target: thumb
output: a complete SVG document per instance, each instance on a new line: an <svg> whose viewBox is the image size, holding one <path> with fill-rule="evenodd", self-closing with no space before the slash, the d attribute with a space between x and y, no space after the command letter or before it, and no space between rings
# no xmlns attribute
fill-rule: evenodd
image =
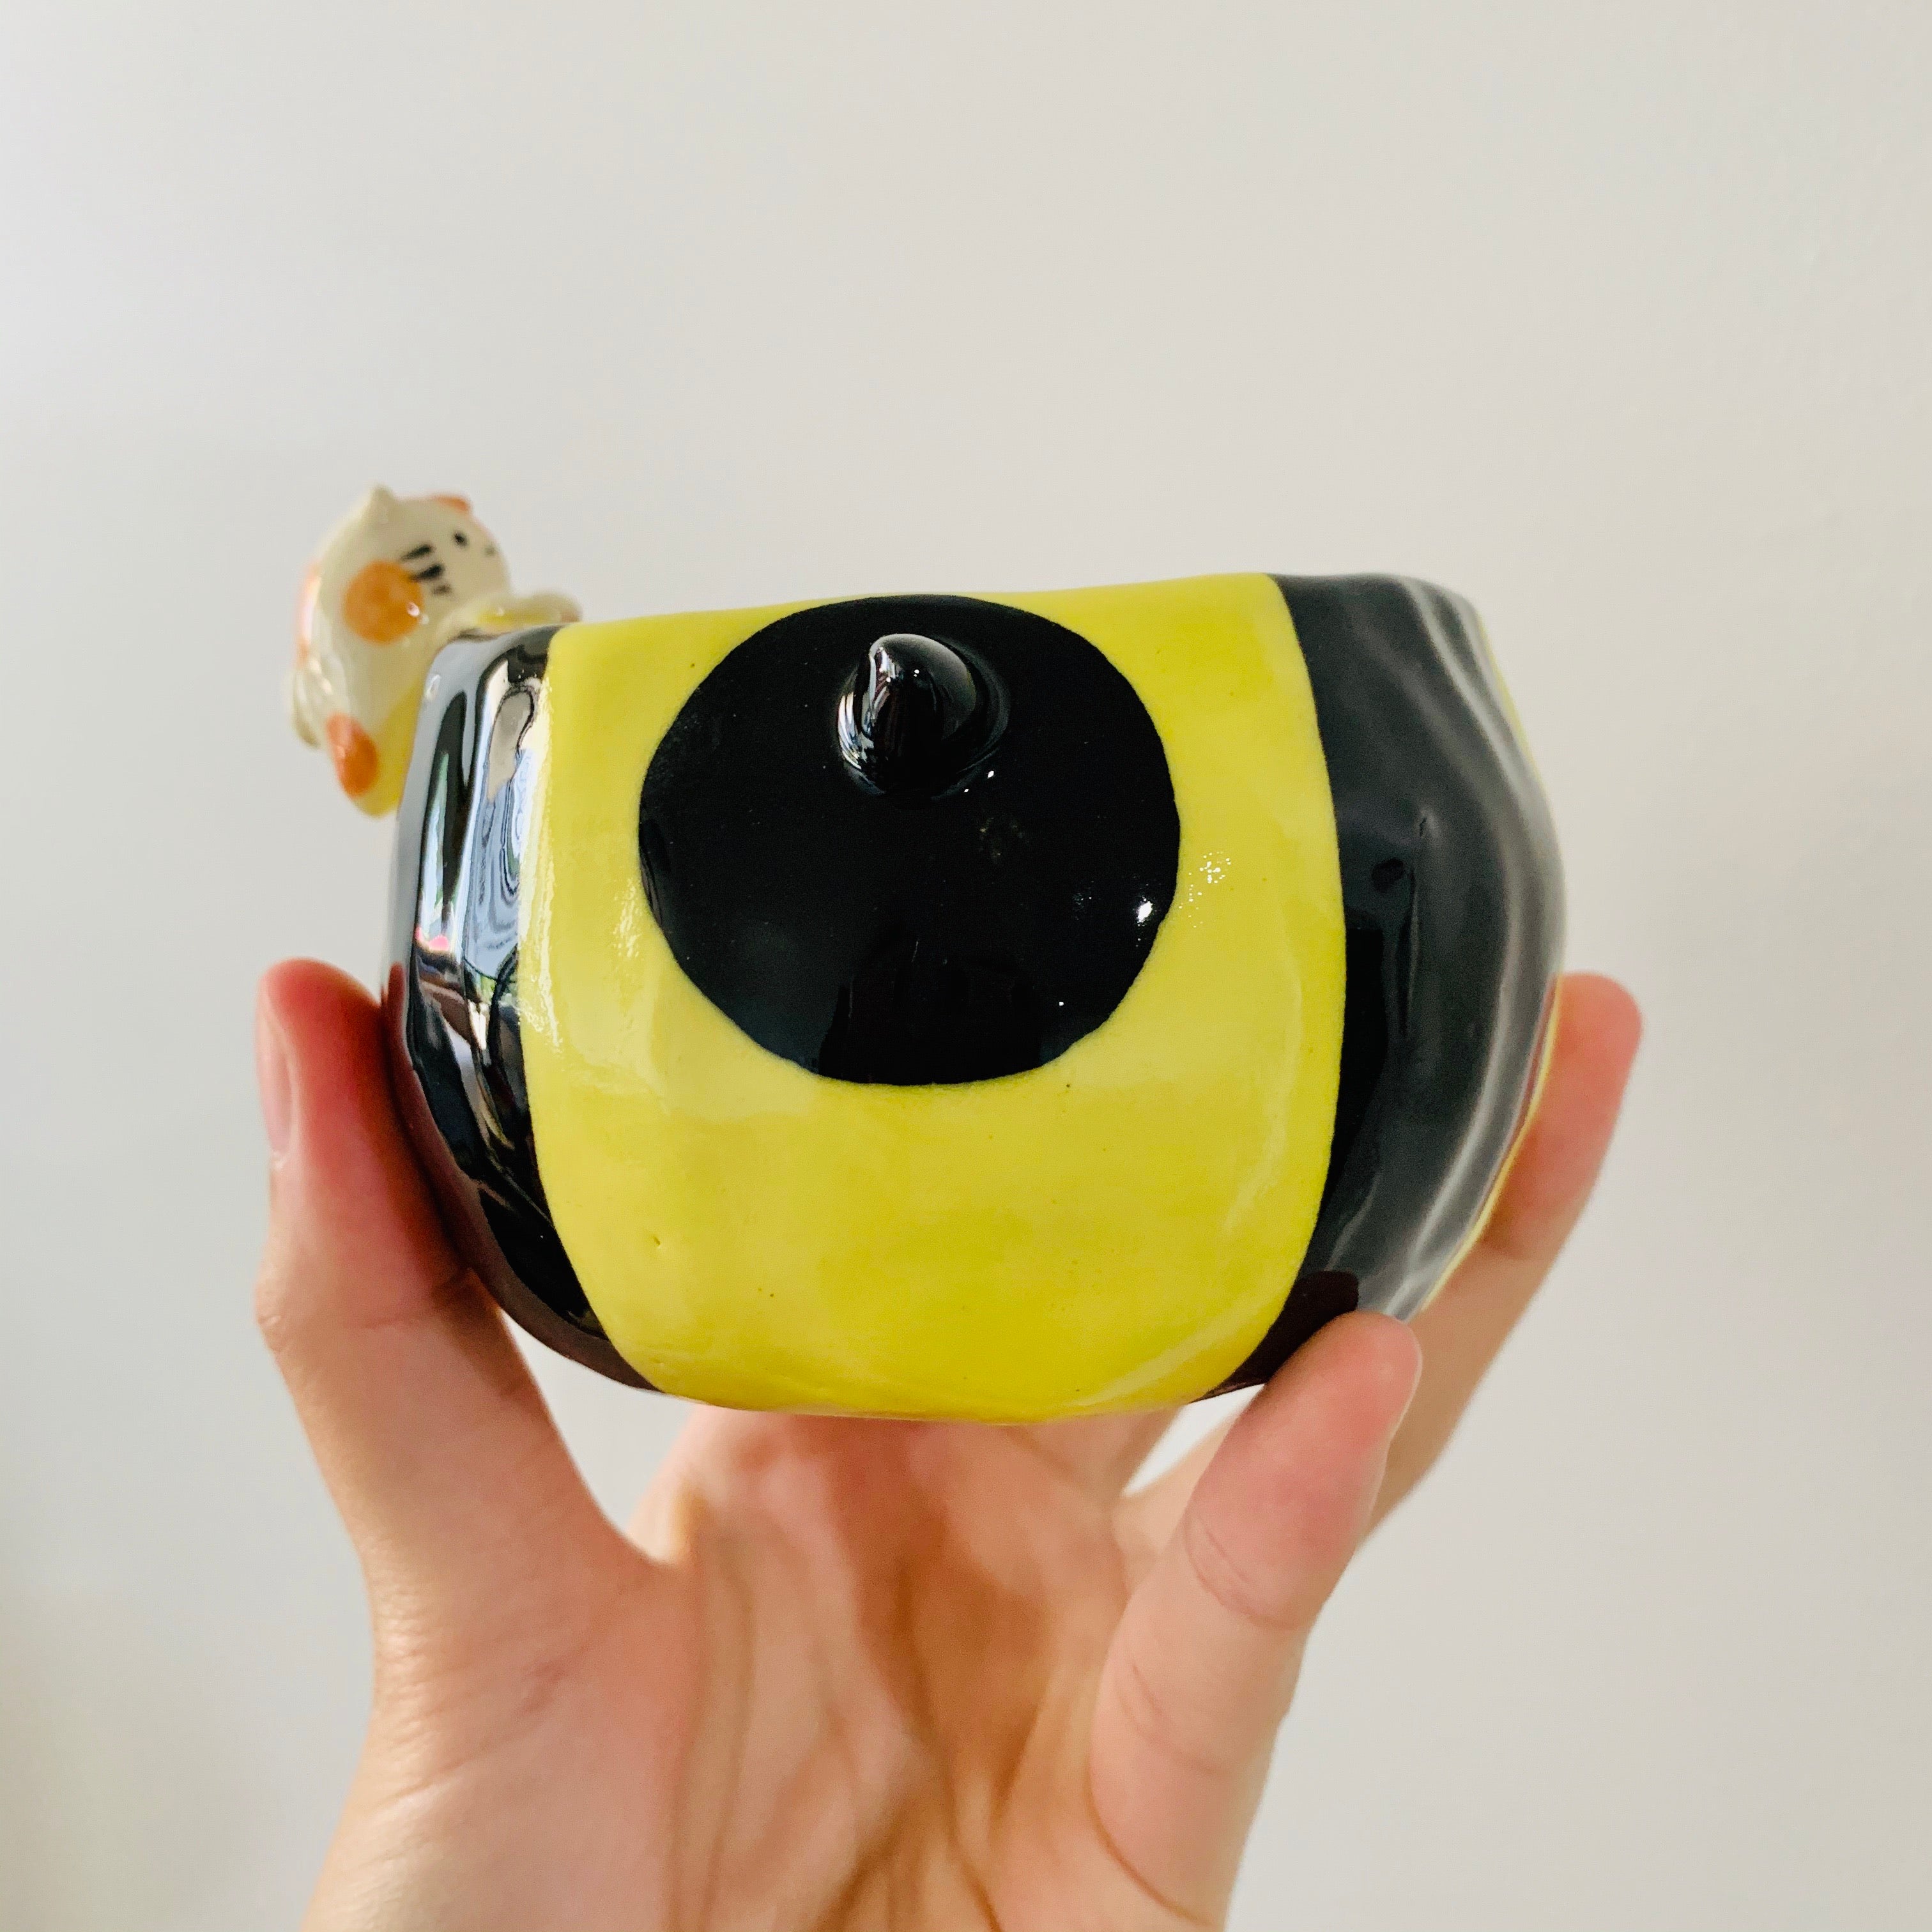
<svg viewBox="0 0 1932 1932"><path fill-rule="evenodd" d="M257 1318L295 1402L319 1464L364 1566L375 1617L460 1602L469 1634L479 1615L526 1619L534 1592L552 1599L609 1554L617 1538L580 1478L501 1317L450 1246L394 1112L378 1009L361 986L331 968L298 961L274 968L262 982L257 1012L257 1057L272 1155L270 1228L256 1294Z"/></svg>
<svg viewBox="0 0 1932 1932"><path fill-rule="evenodd" d="M1311 1627L1365 1530L1390 1443L1416 1384L1420 1355L1405 1326L1382 1315L1352 1314L1331 1323L1294 1356L1238 1418L1195 1488L1178 1525L1130 1598L1102 1667L1091 1734L1090 1782L1096 1817L1117 1856L1154 1897L1181 1918L1220 1923Z"/></svg>

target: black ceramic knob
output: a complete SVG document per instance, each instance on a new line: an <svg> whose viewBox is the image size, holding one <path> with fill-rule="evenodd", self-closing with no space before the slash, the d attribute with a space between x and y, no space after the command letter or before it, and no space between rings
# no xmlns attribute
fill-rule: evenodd
<svg viewBox="0 0 1932 1932"><path fill-rule="evenodd" d="M1004 725L1006 709L1003 688L988 667L933 637L896 632L874 640L848 680L837 705L836 731L841 757L854 778L871 790L910 803L938 796L970 777L993 751Z"/></svg>

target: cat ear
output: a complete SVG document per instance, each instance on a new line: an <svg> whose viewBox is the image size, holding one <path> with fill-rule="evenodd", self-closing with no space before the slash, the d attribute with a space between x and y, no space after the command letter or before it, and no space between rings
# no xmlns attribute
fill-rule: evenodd
<svg viewBox="0 0 1932 1932"><path fill-rule="evenodd" d="M390 490L380 484L372 487L359 506L356 513L357 520L362 524L380 526L388 521L398 508L398 499Z"/></svg>

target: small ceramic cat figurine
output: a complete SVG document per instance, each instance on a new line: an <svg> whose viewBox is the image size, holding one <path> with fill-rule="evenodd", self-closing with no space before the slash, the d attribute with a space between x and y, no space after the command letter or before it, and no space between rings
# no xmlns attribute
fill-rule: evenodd
<svg viewBox="0 0 1932 1932"><path fill-rule="evenodd" d="M381 486L373 488L327 538L306 574L299 604L295 661L287 689L294 728L308 744L326 748L341 789L364 812L379 817L394 809L401 793L424 680L435 652L460 635L491 635L530 626L573 622L581 613L574 602L554 592L518 597L494 537L474 517L467 499L449 494L401 499Z"/></svg>

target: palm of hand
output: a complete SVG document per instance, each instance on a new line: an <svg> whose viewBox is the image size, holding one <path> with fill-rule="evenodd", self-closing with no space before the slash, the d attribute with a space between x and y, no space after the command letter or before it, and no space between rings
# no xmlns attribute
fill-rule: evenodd
<svg viewBox="0 0 1932 1932"><path fill-rule="evenodd" d="M1231 1429L1145 1491L1121 1494L1167 1418L1108 1418L1025 1430L698 1413L626 1538L604 1519L575 1473L506 1330L450 1255L391 1111L374 1011L358 989L316 968L287 968L268 984L264 1090L284 1082L262 1318L366 1570L375 1637L376 1702L362 1764L308 1923L422 1932L668 1932L673 1928L1150 1931L1219 1922L1310 1625L1366 1527L1426 1469L1574 1220L1601 1154L1635 1035L1627 1002L1604 982L1576 982L1550 1096L1487 1240L1417 1328L1430 1363L1419 1392L1412 1333L1378 1316L1346 1317L1307 1345Z"/></svg>
<svg viewBox="0 0 1932 1932"><path fill-rule="evenodd" d="M716 1904L676 1915L676 1922L885 1927L1160 1923L1121 1884L1086 1796L1084 1732L1094 1682L1126 1594L1126 1565L1101 1497L1025 1432L775 1420L701 1426L692 1527L699 1587L719 1596L737 1654L728 1707L708 1710L696 1758L722 1774L710 1857ZM776 1697L743 1694L762 1682Z"/></svg>
<svg viewBox="0 0 1932 1932"><path fill-rule="evenodd" d="M439 1639L388 1644L382 1710L404 1752L379 1738L374 1759L409 1766L403 1787L355 1809L386 1854L404 1844L447 1845L452 1855L429 1893L451 1924L824 1928L1173 1927L1197 1922L1157 1898L1108 1838L1088 1780L1088 1742L1105 1660L1148 1550L1135 1548L1133 1514L1114 1507L1120 1482L1166 1418L1030 1431L700 1414L634 1526L650 1555L596 1526L561 1616L546 1602L520 1604L514 1628L493 1618L481 1655L452 1654Z"/></svg>
<svg viewBox="0 0 1932 1932"><path fill-rule="evenodd" d="M1088 1792L1087 1740L1101 1667L1126 1600L1133 1564L1118 1538L1105 1472L1062 1457L1031 1432L704 1417L644 1534L682 1558L679 1678L691 1691L677 1760L685 1805L668 1816L658 1870L673 1888L650 1924L743 1927L1163 1926L1182 1922L1157 1904L1113 1852ZM660 1634L647 1612L633 1627L630 1669ZM1089 1430L1082 1451L1125 1432L1103 1424Z"/></svg>

